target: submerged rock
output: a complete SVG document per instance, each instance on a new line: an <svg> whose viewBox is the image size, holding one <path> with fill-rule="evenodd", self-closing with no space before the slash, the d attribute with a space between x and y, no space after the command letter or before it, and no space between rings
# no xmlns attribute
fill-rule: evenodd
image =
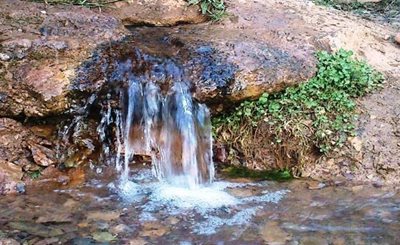
<svg viewBox="0 0 400 245"><path fill-rule="evenodd" d="M170 228L161 224L157 222L147 222L143 224L143 231L139 234L144 237L156 238L164 235L170 231Z"/></svg>
<svg viewBox="0 0 400 245"><path fill-rule="evenodd" d="M107 232L96 232L92 234L93 239L99 242L110 242L116 240L115 235L114 237L111 233Z"/></svg>
<svg viewBox="0 0 400 245"><path fill-rule="evenodd" d="M270 221L265 224L265 226L260 229L260 233L262 237L266 244L270 244L279 245L287 244L292 238L291 234L288 233L278 226L280 225L275 221Z"/></svg>
<svg viewBox="0 0 400 245"><path fill-rule="evenodd" d="M0 238L0 244L5 245L18 245L21 244L17 241L13 239L9 238Z"/></svg>

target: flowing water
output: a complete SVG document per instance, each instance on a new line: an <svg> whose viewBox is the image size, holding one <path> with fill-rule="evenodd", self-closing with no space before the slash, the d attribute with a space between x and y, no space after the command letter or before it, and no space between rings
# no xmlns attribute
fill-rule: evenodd
<svg viewBox="0 0 400 245"><path fill-rule="evenodd" d="M47 183L28 190L26 195L4 196L0 198L0 238L12 238L24 244L223 244L397 244L400 238L400 193L397 187L347 186L334 186L313 190L307 188L309 183L304 181L294 181L282 183L267 181L254 183L216 180L213 184L193 190L159 182L152 174L151 168L145 167L132 169L129 174L131 180L141 187L134 195L124 196L112 183L118 175L112 167L104 168L102 174L88 171L87 180L75 186L60 186L55 188Z"/></svg>
<svg viewBox="0 0 400 245"><path fill-rule="evenodd" d="M115 85L102 100L101 119L97 130L102 147L101 161L115 166L120 173L119 184L120 189L132 188L137 184L130 180L129 171L134 164L136 156L147 156L151 157L153 175L161 182L165 182L177 186L192 189L200 188L203 184L212 184L214 177L214 167L212 159L212 145L210 113L207 107L192 98L191 85L186 76L183 68L174 59L165 57L161 58L144 54L138 49L133 49L134 51L130 56L122 58L115 63L107 79L107 83ZM118 107L114 105L117 100Z"/></svg>
<svg viewBox="0 0 400 245"><path fill-rule="evenodd" d="M193 189L198 188L200 184L211 183L214 177L214 166L212 160L212 147L210 114L206 106L193 101L187 85L182 82L177 82L163 95L160 88L153 82L142 84L133 79L129 85L128 91L122 98L127 106L124 115L125 120L117 125L117 136L123 131L124 147L124 164L121 182L129 181L129 164L134 154L146 154L152 157L153 174L161 181L165 181L172 184ZM117 169L120 169L121 143L119 139L117 155Z"/></svg>

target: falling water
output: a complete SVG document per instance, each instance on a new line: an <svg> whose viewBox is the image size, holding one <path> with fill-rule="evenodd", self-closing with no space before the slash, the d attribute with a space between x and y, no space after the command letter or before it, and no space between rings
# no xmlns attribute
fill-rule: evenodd
<svg viewBox="0 0 400 245"><path fill-rule="evenodd" d="M175 82L168 91L164 91L156 84L152 82L147 82L131 79L128 88L122 93L121 98L123 106L122 113L119 109L114 111L115 117L116 161L116 169L121 172L121 182L126 183L129 179L130 165L135 155L151 155L153 175L161 181L165 181L171 184L192 189L197 187L201 184L212 182L214 177L214 166L212 160L212 145L210 113L207 107L193 100L187 84L183 82ZM100 138L105 137L101 128L110 122L109 115L109 108L105 108L99 130ZM107 148L105 153L109 153Z"/></svg>

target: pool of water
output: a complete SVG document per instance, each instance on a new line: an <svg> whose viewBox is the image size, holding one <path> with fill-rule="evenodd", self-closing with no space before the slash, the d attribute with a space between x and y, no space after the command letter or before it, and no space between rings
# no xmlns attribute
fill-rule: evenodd
<svg viewBox="0 0 400 245"><path fill-rule="evenodd" d="M12 239L25 244L396 244L400 239L400 195L398 187L349 186L345 185L321 188L313 182L297 180L282 183L269 181L253 182L246 180L235 181L219 180L210 185L190 190L159 182L152 177L150 169L132 169L130 181L122 183L115 181L112 175L94 173L82 184L73 187L67 186L55 189L33 188L28 190L25 195L0 196L0 239Z"/></svg>

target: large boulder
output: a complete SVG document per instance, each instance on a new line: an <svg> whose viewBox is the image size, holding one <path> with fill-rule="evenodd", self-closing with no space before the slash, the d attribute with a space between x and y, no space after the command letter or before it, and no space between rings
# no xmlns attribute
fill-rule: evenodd
<svg viewBox="0 0 400 245"><path fill-rule="evenodd" d="M288 15L282 10L266 8L262 3L253 3L265 11L253 13L254 6L250 7L234 1L230 4L232 15L222 23L175 27L167 29L145 28L133 28L131 36L118 19L121 12L130 9L123 7L111 10L108 15L80 7L72 6L63 7L53 6L46 8L41 4L5 0L1 4L0 17L4 23L0 31L7 33L2 37L0 51L1 56L0 75L0 116L23 117L45 117L58 115L69 111L77 102L76 93L88 95L99 90L107 79L107 72L97 69L99 65L111 68L124 57L132 54L133 49L138 48L144 55L148 54L158 59L173 59L177 66L183 67L193 84L193 94L199 101L213 105L218 104L220 110L226 104L250 98L255 98L264 92L275 92L308 79L314 75L315 69L314 47L311 42L304 40L303 33L307 28L298 31L296 27L302 24L302 18L293 14ZM145 1L146 5L133 1L128 6L137 5L149 12L152 5L175 7L184 5L180 1ZM149 18L157 22L151 15L137 15L140 23L151 23L144 18ZM91 76L85 75L95 69L95 74Z"/></svg>
<svg viewBox="0 0 400 245"><path fill-rule="evenodd" d="M83 60L90 56L92 52L99 43L107 42L122 38L126 32L118 20L111 16L98 13L82 7L72 6L65 7L61 6L46 6L42 4L18 1L1 1L0 6L0 35L0 116L7 116L14 117L18 116L37 117L56 115L64 112L70 108L71 102L71 82L75 77L75 70Z"/></svg>

